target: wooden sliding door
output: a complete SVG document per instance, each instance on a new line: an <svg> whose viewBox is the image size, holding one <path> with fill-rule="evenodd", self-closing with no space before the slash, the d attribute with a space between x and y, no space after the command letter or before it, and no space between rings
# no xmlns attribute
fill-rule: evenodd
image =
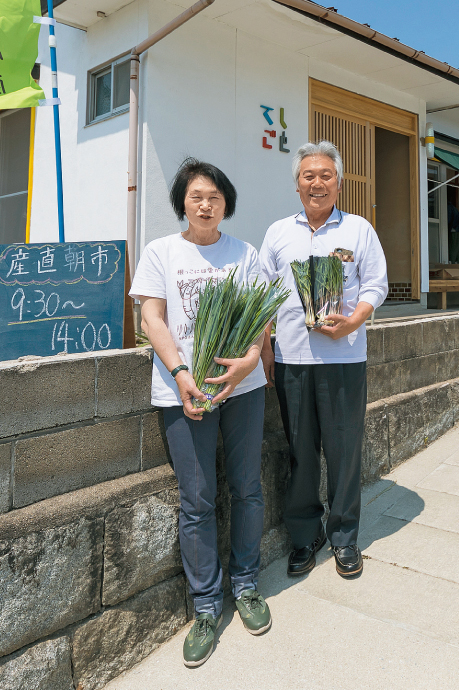
<svg viewBox="0 0 459 690"><path fill-rule="evenodd" d="M378 209L376 205L377 194L375 168L377 164L375 150L376 128L406 136L409 152L409 169L406 181L406 194L409 206L407 217L408 260L410 264L408 277L412 299L420 299L420 287L419 192L418 131L417 115L310 78L309 84L310 94L309 135L311 141L329 140L335 144L343 157L344 169L343 187L338 199L338 206L344 211L361 215L374 225L384 245L383 237L388 233L386 212L384 216L384 227L378 226ZM378 180L384 178L378 168ZM386 162L387 171L384 175L391 176ZM393 271L395 276L397 269L394 263ZM386 207L391 200L385 199Z"/></svg>
<svg viewBox="0 0 459 690"><path fill-rule="evenodd" d="M351 119L330 110L323 108L314 110L314 140L320 140L325 139L333 142L342 154L344 166L344 180L338 203L340 208L344 211L360 215L372 222L373 183L372 167L374 143L374 127L368 121Z"/></svg>

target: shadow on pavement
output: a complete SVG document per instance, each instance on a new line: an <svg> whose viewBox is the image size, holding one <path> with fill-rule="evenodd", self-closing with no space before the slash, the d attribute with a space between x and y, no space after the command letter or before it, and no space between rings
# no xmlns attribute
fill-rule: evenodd
<svg viewBox="0 0 459 690"><path fill-rule="evenodd" d="M363 492L361 525L359 543L362 550L367 548L374 542L394 534L402 529L423 512L426 503L415 491L399 485L389 479L381 479L372 487ZM388 515L388 511L393 507L402 503L404 518L395 518Z"/></svg>
<svg viewBox="0 0 459 690"><path fill-rule="evenodd" d="M415 492L388 479L381 479L373 485L365 488L362 493L362 501L361 526L359 542L362 551L370 546L373 542L391 535L404 528L409 522L422 513L425 505L424 500ZM308 574L298 577L287 576L287 567L288 555L272 563L260 573L259 590L264 597L271 597L279 594L283 591L306 580L314 571L334 556L329 542L316 554L316 568ZM406 519L393 518L384 514L393 506L400 503L404 503ZM356 578L345 578L351 580Z"/></svg>

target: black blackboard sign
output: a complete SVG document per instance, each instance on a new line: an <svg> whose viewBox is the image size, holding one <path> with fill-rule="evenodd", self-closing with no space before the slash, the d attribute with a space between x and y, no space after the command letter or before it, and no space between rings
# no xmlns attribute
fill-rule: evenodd
<svg viewBox="0 0 459 690"><path fill-rule="evenodd" d="M112 241L110 242L22 244L0 245L0 360L7 360L26 355L48 356L64 352L75 353L123 347L123 329L125 290L126 241Z"/></svg>

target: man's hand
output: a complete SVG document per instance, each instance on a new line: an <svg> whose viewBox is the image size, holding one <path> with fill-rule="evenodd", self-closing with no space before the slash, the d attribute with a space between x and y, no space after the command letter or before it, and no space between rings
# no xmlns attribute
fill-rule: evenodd
<svg viewBox="0 0 459 690"><path fill-rule="evenodd" d="M274 382L275 360L274 353L271 347L270 343L268 348L263 347L261 353L261 357L266 378L267 382L265 387L270 388L274 388Z"/></svg>
<svg viewBox="0 0 459 690"><path fill-rule="evenodd" d="M265 375L267 382L265 386L267 388L274 388L275 366L275 359L271 344L271 340L272 322L270 322L265 330L263 343L261 351L261 357Z"/></svg>
<svg viewBox="0 0 459 690"><path fill-rule="evenodd" d="M315 332L320 332L334 340L339 339L348 335L357 329L360 326L355 326L352 317L348 317L341 315L327 315L327 321L333 321L333 326L329 326L325 325L314 329Z"/></svg>
<svg viewBox="0 0 459 690"><path fill-rule="evenodd" d="M213 378L206 378L205 383L225 384L224 388L219 394L215 396L212 402L217 403L227 399L229 395L233 392L236 386L249 374L255 369L258 363L260 352L259 347L253 345L244 357L240 358L228 359L215 357L214 360L217 364L228 367L226 373L221 376Z"/></svg>
<svg viewBox="0 0 459 690"><path fill-rule="evenodd" d="M204 408L193 408L192 399L195 398L203 402L206 401L206 396L197 388L194 380L188 370L180 370L177 374L175 378L179 391L179 394L183 404L183 409L185 416L196 421L201 421Z"/></svg>
<svg viewBox="0 0 459 690"><path fill-rule="evenodd" d="M333 326L323 326L315 330L335 340L345 337L359 328L369 317L373 311L373 305L363 301L358 303L357 307L351 316L335 315L327 315L327 320L333 321Z"/></svg>

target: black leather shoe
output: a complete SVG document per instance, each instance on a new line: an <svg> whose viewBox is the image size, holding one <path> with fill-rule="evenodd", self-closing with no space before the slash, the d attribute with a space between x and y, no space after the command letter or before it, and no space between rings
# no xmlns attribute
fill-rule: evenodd
<svg viewBox="0 0 459 690"><path fill-rule="evenodd" d="M341 547L332 546L335 558L337 572L343 577L353 576L360 573L363 568L363 561L360 549L356 544L352 544L352 545Z"/></svg>
<svg viewBox="0 0 459 690"><path fill-rule="evenodd" d="M321 534L313 543L308 546L292 551L289 557L288 563L287 574L293 576L302 575L312 570L316 563L315 554L323 547L327 540L325 532L322 526Z"/></svg>

